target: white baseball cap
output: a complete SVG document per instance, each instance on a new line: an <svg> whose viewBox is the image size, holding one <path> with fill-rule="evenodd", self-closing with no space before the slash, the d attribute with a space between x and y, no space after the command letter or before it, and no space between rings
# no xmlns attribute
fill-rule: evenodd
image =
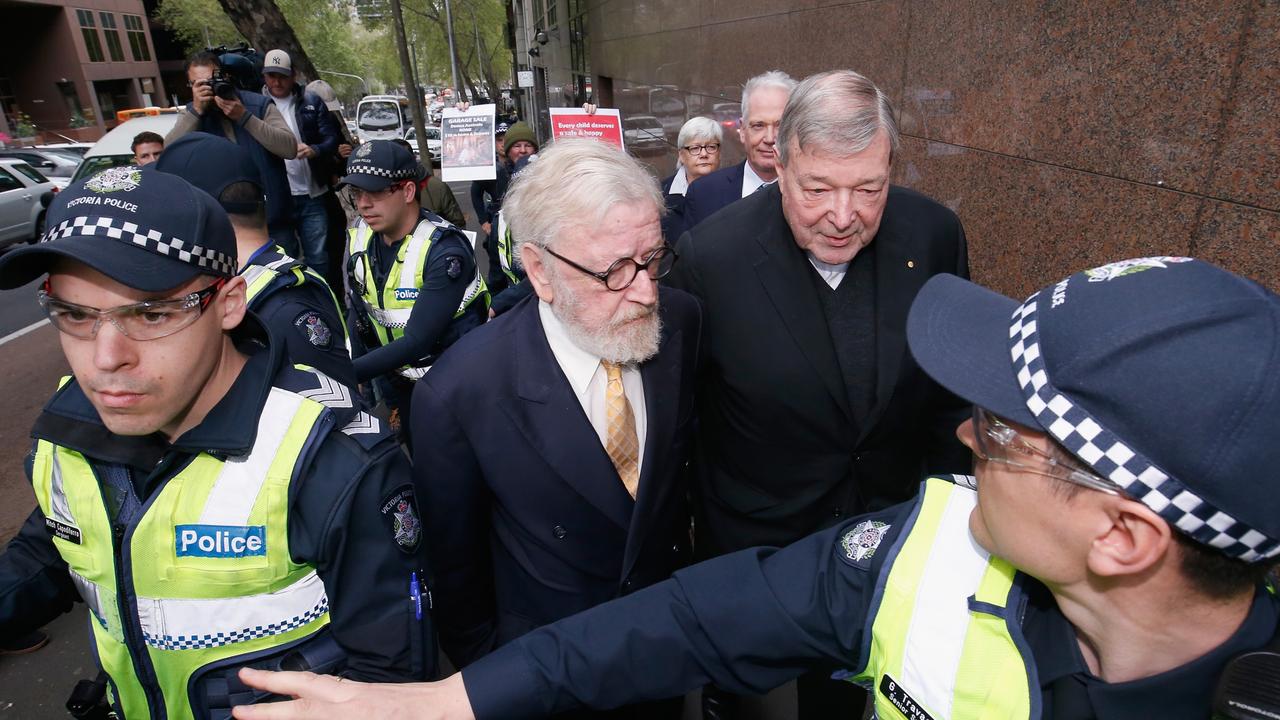
<svg viewBox="0 0 1280 720"><path fill-rule="evenodd" d="M293 75L293 70L290 56L283 50L279 49L275 49L268 52L265 57L264 62L263 72L285 75Z"/></svg>

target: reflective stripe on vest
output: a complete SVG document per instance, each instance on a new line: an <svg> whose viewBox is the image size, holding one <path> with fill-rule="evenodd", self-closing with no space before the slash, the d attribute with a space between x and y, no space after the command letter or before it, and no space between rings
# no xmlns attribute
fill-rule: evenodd
<svg viewBox="0 0 1280 720"><path fill-rule="evenodd" d="M865 630L863 656L868 659L862 672L852 679L872 689L878 719L915 720L921 710L935 720L977 720L1032 717L1032 707L1039 711L1038 687L1033 701L1032 686L1034 676L1011 634L1005 613L1016 572L1005 560L992 557L976 543L968 531L969 516L976 504L976 492L938 478L929 478L910 522L882 573L876 591L877 598Z"/></svg>
<svg viewBox="0 0 1280 720"><path fill-rule="evenodd" d="M190 681L199 668L307 640L329 623L328 600L314 567L293 563L288 546L288 488L326 412L323 404L282 389L272 387L260 415L254 445L247 454L224 459L200 453L145 501L141 515L124 536L119 556L115 551L112 526L96 470L82 454L39 440L32 475L38 502L46 517L68 523L62 534L54 534L53 543L67 564L73 580L97 622L91 623L100 663L111 678L118 702L128 717L166 716L172 719L191 718ZM149 667L155 672L151 697L161 697L164 708L153 708L137 669ZM137 615L122 617L119 576L137 602Z"/></svg>
<svg viewBox="0 0 1280 720"><path fill-rule="evenodd" d="M277 255L277 259L261 264L250 265L242 269L239 274L246 280L246 301L248 309L257 310L262 301L269 297L273 289L300 286L307 282L315 283L324 289L334 306L335 316L341 324L344 342L349 346L345 314L332 289L324 278L297 260L285 254L278 246L267 255Z"/></svg>
<svg viewBox="0 0 1280 720"><path fill-rule="evenodd" d="M427 260L437 230L451 226L437 224L428 219L420 220L413 233L400 245L381 294L377 289L370 246L376 236L371 228L360 218L348 231L348 254L352 257L362 253L365 259L352 268L353 273L359 273L363 277L353 278L353 287L363 287L360 306L372 322L374 332L381 344L386 345L402 337L423 282ZM477 267L453 317L458 318L464 315L473 303L482 298L487 298L487 289ZM396 371L410 380L424 376L428 368L408 364Z"/></svg>
<svg viewBox="0 0 1280 720"><path fill-rule="evenodd" d="M518 284L522 278L516 271L515 244L503 213L499 211L497 215L498 258L503 272L512 284Z"/></svg>

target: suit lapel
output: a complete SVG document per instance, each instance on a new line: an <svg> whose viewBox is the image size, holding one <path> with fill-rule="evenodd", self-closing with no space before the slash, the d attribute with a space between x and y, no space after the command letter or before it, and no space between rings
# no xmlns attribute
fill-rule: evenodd
<svg viewBox="0 0 1280 720"><path fill-rule="evenodd" d="M623 578L629 574L651 529L653 515L668 503L670 494L681 491L680 483L674 481L675 470L668 467L667 451L672 445L679 408L683 333L678 329L673 330L669 322L664 318L659 354L639 366L643 383L646 414L646 436L643 467L639 482L638 495L628 534L623 565Z"/></svg>
<svg viewBox="0 0 1280 720"><path fill-rule="evenodd" d="M873 242L876 246L874 271L876 275L875 292L876 354L876 400L871 412L862 423L860 441L873 429L887 406L899 377L906 345L905 331L907 314L919 283L913 275L919 271L908 266L910 251L905 245L906 241L896 230L890 207L885 210L884 221Z"/></svg>
<svg viewBox="0 0 1280 720"><path fill-rule="evenodd" d="M774 208L782 202L776 185L766 191L774 205L761 204L770 211L763 213L756 238L763 253L754 265L757 276L791 336L848 420L852 418L847 395L817 290L807 276L812 272L803 253L797 248L792 234L780 209Z"/></svg>
<svg viewBox="0 0 1280 720"><path fill-rule="evenodd" d="M534 297L521 308L522 314L514 331L516 339L512 363L517 382L516 389L520 402L501 405L536 451L559 476L580 495L623 529L629 528L634 503L624 487L548 344L538 314L538 302Z"/></svg>

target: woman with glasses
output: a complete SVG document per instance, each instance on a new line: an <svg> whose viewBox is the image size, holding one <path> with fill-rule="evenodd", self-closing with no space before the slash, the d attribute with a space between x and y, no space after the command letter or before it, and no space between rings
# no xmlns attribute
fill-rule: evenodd
<svg viewBox="0 0 1280 720"><path fill-rule="evenodd" d="M696 180L718 169L720 165L723 130L717 122L708 117L695 117L685 122L678 135L678 163L675 173L661 182L668 213L662 221L663 236L668 242L674 244L684 226L683 212L686 192L690 184Z"/></svg>

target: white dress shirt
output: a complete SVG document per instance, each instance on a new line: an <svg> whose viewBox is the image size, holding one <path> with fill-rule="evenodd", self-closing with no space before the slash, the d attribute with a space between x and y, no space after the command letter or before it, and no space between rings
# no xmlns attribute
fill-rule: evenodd
<svg viewBox="0 0 1280 720"><path fill-rule="evenodd" d="M607 374L599 357L584 350L573 343L560 319L554 314L550 305L539 300L539 316L552 353L571 386L586 416L599 438L602 448L607 448L608 423L605 404L606 398ZM634 416L639 450L638 475L643 473L647 419L642 376L634 365L623 365L622 370L623 389Z"/></svg>
<svg viewBox="0 0 1280 720"><path fill-rule="evenodd" d="M814 257L812 254L806 253L810 262L823 280L834 290L840 285L845 276L850 263L832 264L823 262Z"/></svg>
<svg viewBox="0 0 1280 720"><path fill-rule="evenodd" d="M744 162L744 173L741 197L745 198L755 192L760 186L776 182L776 178L772 181L766 181L760 178L755 172L749 162Z"/></svg>
<svg viewBox="0 0 1280 720"><path fill-rule="evenodd" d="M673 195L686 195L689 184L685 167L679 164L675 173L670 187L666 194Z"/></svg>

